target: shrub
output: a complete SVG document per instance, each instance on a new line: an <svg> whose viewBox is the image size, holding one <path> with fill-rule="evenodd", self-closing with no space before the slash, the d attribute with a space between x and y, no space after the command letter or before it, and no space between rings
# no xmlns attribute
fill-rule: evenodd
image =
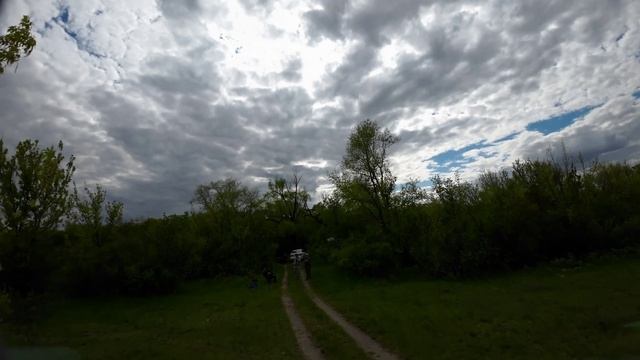
<svg viewBox="0 0 640 360"><path fill-rule="evenodd" d="M367 243L361 240L351 238L346 240L347 244L339 250L336 255L337 263L340 268L347 271L358 275L371 276L380 276L387 275L395 266L394 252L390 244L386 242L378 240L370 243Z"/></svg>
<svg viewBox="0 0 640 360"><path fill-rule="evenodd" d="M170 217L157 220L150 220L137 224L131 223L120 226L117 232L111 232L111 236L99 247L90 237L79 235L71 238L61 276L62 287L68 292L81 295L129 294L142 295L173 292L181 281L199 276L201 267L201 256L204 243L195 233L191 221L186 217Z"/></svg>

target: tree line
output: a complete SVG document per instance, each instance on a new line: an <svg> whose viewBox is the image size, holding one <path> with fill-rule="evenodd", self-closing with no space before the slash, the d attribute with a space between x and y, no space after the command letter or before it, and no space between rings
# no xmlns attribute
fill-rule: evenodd
<svg viewBox="0 0 640 360"><path fill-rule="evenodd" d="M561 257L574 256L637 245L640 228L640 166L618 163L585 165L578 159L565 157L516 161L509 169L485 173L473 181L435 176L431 190L422 189L415 180L399 186L388 164L391 147L400 140L371 119L359 122L349 137L341 165L328 175L335 190L313 206L298 174L272 179L264 193L246 186L236 179L220 179L196 187L192 200L196 211L135 222L123 222L123 203L107 201L106 191L99 185L79 191L73 182L74 158L63 158L63 143L42 149L37 140L22 140L11 155L0 139L0 316L9 293L19 296L49 291L76 295L149 294L173 292L181 282L195 278L254 274L278 260L284 261L291 248L310 249L315 261L331 262L348 272L370 276L383 276L408 267L433 277L463 277L510 270ZM31 53L35 45L29 17L0 36L0 72Z"/></svg>
<svg viewBox="0 0 640 360"><path fill-rule="evenodd" d="M99 185L79 192L73 183L74 157L64 160L62 143L42 149L37 141L20 141L12 155L0 140L0 285L5 292L25 294L52 291L78 295L129 294L138 295L172 292L183 280L232 275L255 275L278 260L284 261L289 251L297 247L310 250L315 261L332 262L346 271L369 276L383 276L408 267L433 277L467 277L490 272L507 271L543 261L636 245L640 226L640 165L594 163L588 167L572 158L516 161L510 169L485 173L473 182L435 176L432 190L422 189L415 180L396 188L396 180L389 167L389 150L399 139L372 121L366 120L358 124L350 136L341 165L329 175L336 189L313 206L298 174L270 181L264 195L234 179L219 180L198 186L193 193L194 212L140 221L123 222L123 203L106 201L106 191Z"/></svg>

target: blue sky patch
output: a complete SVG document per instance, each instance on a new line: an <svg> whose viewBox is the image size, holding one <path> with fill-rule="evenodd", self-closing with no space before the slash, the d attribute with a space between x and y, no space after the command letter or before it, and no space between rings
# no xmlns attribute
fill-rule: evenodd
<svg viewBox="0 0 640 360"><path fill-rule="evenodd" d="M417 185L422 188L432 188L433 186L433 181L429 179L429 180L418 181Z"/></svg>
<svg viewBox="0 0 640 360"><path fill-rule="evenodd" d="M77 33L71 30L68 25L69 21L69 8L67 7L62 7L57 17L53 18L61 27L66 34L72 38L77 41Z"/></svg>
<svg viewBox="0 0 640 360"><path fill-rule="evenodd" d="M428 159L434 161L437 165L431 169L439 173L444 173L449 172L453 169L469 163L473 160L464 157L464 153L471 150L476 149L484 148L492 145L488 144L483 140L483 141L466 146L457 150L449 150L441 153Z"/></svg>
<svg viewBox="0 0 640 360"><path fill-rule="evenodd" d="M52 19L57 23L68 36L74 40L78 49L85 52L91 56L98 58L105 58L106 56L98 53L93 50L91 46L88 46L87 42L83 39L79 38L77 32L72 29L69 25L69 19L70 17L69 6L60 7L59 14ZM103 10L98 10L95 15L99 15L103 13ZM47 29L51 28L50 24L48 27L46 26ZM47 22L48 25L51 22Z"/></svg>
<svg viewBox="0 0 640 360"><path fill-rule="evenodd" d="M485 140L457 149L449 150L438 154L428 159L436 163L436 165L429 168L432 171L439 173L449 173L456 169L468 164L476 159L470 158L465 158L464 154L470 150L488 148L497 144L515 139L521 132L515 132L491 142ZM526 129L530 131L537 131L546 135L562 130L572 124L579 119L585 116L600 105L584 107L580 109L568 112L528 124ZM488 158L497 154L491 150L478 152L477 156ZM640 90L633 94L634 97L640 97Z"/></svg>
<svg viewBox="0 0 640 360"><path fill-rule="evenodd" d="M68 7L65 7L61 8L59 13L57 17L55 19L58 21L63 23L64 24L68 24L69 18L69 11Z"/></svg>
<svg viewBox="0 0 640 360"><path fill-rule="evenodd" d="M528 124L526 129L530 131L537 131L545 135L560 131L586 115L598 106L588 106L580 109L555 116Z"/></svg>
<svg viewBox="0 0 640 360"><path fill-rule="evenodd" d="M516 132L511 134L494 141L494 145L495 144L507 141L512 140L519 134L520 134L520 132Z"/></svg>
<svg viewBox="0 0 640 360"><path fill-rule="evenodd" d="M426 189L432 189L433 187L433 181L430 179L426 180L422 180L416 183L419 188ZM395 191L401 191L403 186L404 186L409 183L407 182L403 183L396 183L394 190Z"/></svg>
<svg viewBox="0 0 640 360"><path fill-rule="evenodd" d="M632 94L633 97L637 99L640 99L640 90L638 90L633 93Z"/></svg>

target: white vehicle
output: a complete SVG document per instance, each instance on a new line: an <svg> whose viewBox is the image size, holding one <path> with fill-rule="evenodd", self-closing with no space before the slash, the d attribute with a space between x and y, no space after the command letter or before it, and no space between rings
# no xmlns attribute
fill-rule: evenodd
<svg viewBox="0 0 640 360"><path fill-rule="evenodd" d="M303 259L307 256L307 253L302 249L296 249L292 251L291 250L290 257L291 261L296 265L302 263Z"/></svg>

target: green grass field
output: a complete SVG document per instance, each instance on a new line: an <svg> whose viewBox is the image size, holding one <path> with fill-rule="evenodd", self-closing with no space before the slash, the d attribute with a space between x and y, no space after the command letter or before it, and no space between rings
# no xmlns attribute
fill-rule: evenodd
<svg viewBox="0 0 640 360"><path fill-rule="evenodd" d="M247 279L230 279L193 282L185 286L176 295L148 298L77 299L54 303L50 307L48 317L34 326L34 344L40 346L52 346L69 348L84 358L97 359L131 359L135 358L158 359L300 359L296 343L280 301L280 289L278 285L267 287L261 283L259 289L249 290ZM27 346L21 329L2 325L2 336L10 346Z"/></svg>
<svg viewBox="0 0 640 360"><path fill-rule="evenodd" d="M566 359L573 358L640 359L640 327L632 324L640 320L640 260L627 259L604 262L568 269L557 266L548 266L484 280L456 281L433 281L414 279L365 280L346 276L329 267L315 268L312 284L318 293L354 323L387 346L407 359L507 359Z"/></svg>
<svg viewBox="0 0 640 360"><path fill-rule="evenodd" d="M488 279L461 281L436 281L408 277L380 280L349 277L330 267L315 267L312 282L316 292L354 323L395 352L408 359L517 358L584 359L640 359L640 259L602 261L578 267L547 266ZM0 326L4 341L11 347L29 346L56 347L55 351L72 352L91 359L121 359L128 358L179 359L198 358L221 359L301 359L295 340L280 301L280 285L268 287L262 283L258 289L250 290L246 278L191 282L174 295L146 298L78 299L54 302L48 307L47 316L33 326L32 343L26 343L24 328L4 324ZM290 275L289 290L299 312L314 338L328 359L360 359L364 355L350 339L311 302L298 279Z"/></svg>

